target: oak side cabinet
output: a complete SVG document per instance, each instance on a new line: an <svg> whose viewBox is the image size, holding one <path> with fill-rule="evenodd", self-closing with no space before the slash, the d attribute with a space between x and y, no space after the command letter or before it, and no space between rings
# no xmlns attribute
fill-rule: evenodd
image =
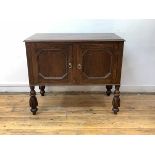
<svg viewBox="0 0 155 155"><path fill-rule="evenodd" d="M41 95L44 96L45 90L45 86L54 85L106 85L106 94L110 96L112 87L114 84L115 88L114 95L112 103L113 107L112 109L115 115L119 111L120 103L120 92L119 90L120 86L121 72L123 52L124 39L112 33L38 33L33 35L25 40L27 59L29 79L30 91L30 98L29 103L31 108L31 112L35 115L38 109L37 110L38 103L35 90L35 86L39 85Z"/></svg>

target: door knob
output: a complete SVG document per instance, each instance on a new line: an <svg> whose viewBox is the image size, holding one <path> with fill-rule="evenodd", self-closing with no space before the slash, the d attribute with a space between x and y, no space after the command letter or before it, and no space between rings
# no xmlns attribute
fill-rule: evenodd
<svg viewBox="0 0 155 155"><path fill-rule="evenodd" d="M72 63L69 63L68 65L70 70L72 67Z"/></svg>
<svg viewBox="0 0 155 155"><path fill-rule="evenodd" d="M81 70L82 66L83 65L79 64L77 65L77 69Z"/></svg>

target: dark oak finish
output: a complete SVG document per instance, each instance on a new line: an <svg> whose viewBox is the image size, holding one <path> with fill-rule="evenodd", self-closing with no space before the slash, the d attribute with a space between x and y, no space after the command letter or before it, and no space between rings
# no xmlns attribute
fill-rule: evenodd
<svg viewBox="0 0 155 155"><path fill-rule="evenodd" d="M112 85L106 85L107 92L106 90L107 97L108 95L109 97L112 92L111 89L112 89Z"/></svg>
<svg viewBox="0 0 155 155"><path fill-rule="evenodd" d="M119 110L118 106L119 108L120 106L120 100L119 95L120 97L120 90L119 92L120 85L115 85L114 97L112 102L113 108L112 109L114 113L114 115L115 113L116 115Z"/></svg>
<svg viewBox="0 0 155 155"><path fill-rule="evenodd" d="M124 39L122 39L118 36L114 34L110 33L88 33L82 33L78 34L36 34L32 36L25 40L26 47L28 68L29 78L29 83L31 87L31 92L36 90L32 86L39 85L41 95L44 96L45 90L44 90L46 85L93 85L91 84L100 85L106 85L107 90L105 94L110 95L111 93L112 85L115 85L115 90L113 102L113 110L115 114L119 111L118 107L120 106L119 92L119 88L121 76L121 71L123 51ZM30 105L31 107L31 111L35 114L37 107L38 103L34 93L32 93L31 98L33 98Z"/></svg>
<svg viewBox="0 0 155 155"><path fill-rule="evenodd" d="M37 33L33 35L25 40L25 42L87 42L94 41L92 42L97 41L123 41L125 40L121 38L117 35L113 33Z"/></svg>
<svg viewBox="0 0 155 155"><path fill-rule="evenodd" d="M38 109L37 107L38 105L38 101L37 101L35 87L34 86L30 86L31 91L30 92L30 98L29 102L31 109L31 113L32 111L33 115L35 115Z"/></svg>
<svg viewBox="0 0 155 155"><path fill-rule="evenodd" d="M44 96L45 92L45 86L39 86L41 96Z"/></svg>

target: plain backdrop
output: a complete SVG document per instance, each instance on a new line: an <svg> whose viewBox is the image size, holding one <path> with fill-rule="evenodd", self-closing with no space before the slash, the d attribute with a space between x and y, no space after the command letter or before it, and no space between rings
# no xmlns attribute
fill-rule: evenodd
<svg viewBox="0 0 155 155"><path fill-rule="evenodd" d="M71 32L76 30L83 31L107 31L112 31L117 30L117 33L126 39L123 64L122 87L129 91L145 91L151 91L155 90L154 69L155 62L154 57L154 20L117 20L120 19L136 19L155 18L154 0L11 0L0 0L0 87L0 91L21 91L19 90L30 91L27 87L28 81L27 77L26 58L24 45L22 41L28 36L36 32L43 32L64 31ZM64 154L71 155L87 154L91 155L96 154L101 155L105 154L110 155L116 154L123 155L139 154L144 155L148 154L150 155L154 154L155 136L100 136L69 136L48 136L39 136L0 136L1 154L13 155L28 154L56 154L60 155ZM114 20L101 20L98 19L116 19ZM95 88L92 86L91 90ZM101 90L104 88L97 88Z"/></svg>
<svg viewBox="0 0 155 155"><path fill-rule="evenodd" d="M30 16L28 21L16 20L18 21L5 21L1 23L0 36L0 69L1 73L0 80L0 91L29 91L28 87L28 78L26 56L25 50L25 46L23 40L29 36L35 33L41 32L48 33L54 33L58 32L69 33L97 33L95 32L102 33L107 32L111 33L115 33L119 35L126 40L124 48L124 53L122 71L122 81L121 79L122 87L121 86L122 91L133 91L144 92L155 91L155 68L154 70L155 62L155 20L147 20L140 19L135 20L127 19L129 20L117 19L110 20L106 19L55 19L51 19L47 20L39 21L32 20ZM59 91L69 91L67 90L76 91L84 90L101 91L105 88L101 86L93 86L85 87L51 87L46 90Z"/></svg>
<svg viewBox="0 0 155 155"><path fill-rule="evenodd" d="M101 0L38 0L0 0L0 91L29 91L28 84L27 64L26 59L25 48L23 40L31 35L35 33L42 32L52 33L59 32L76 33L87 32L91 33L98 32L112 32L117 34L126 40L124 50L123 65L122 70L121 91L140 92L155 92L155 68L154 70L155 62L155 19L142 19L142 18L153 17L154 13L154 9L153 0L146 1L134 0L127 1L121 0L114 1L112 0L105 1ZM102 86L76 87L69 87L49 87L46 91L77 91L79 90L102 91L106 89ZM135 17L137 19L130 20ZM141 19L137 18L141 16Z"/></svg>

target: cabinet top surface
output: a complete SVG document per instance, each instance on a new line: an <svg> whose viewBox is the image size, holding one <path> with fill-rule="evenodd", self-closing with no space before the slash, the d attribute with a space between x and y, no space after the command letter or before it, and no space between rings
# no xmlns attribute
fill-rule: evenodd
<svg viewBox="0 0 155 155"><path fill-rule="evenodd" d="M113 33L37 33L24 40L26 42L75 42L92 41L126 41L117 35Z"/></svg>

